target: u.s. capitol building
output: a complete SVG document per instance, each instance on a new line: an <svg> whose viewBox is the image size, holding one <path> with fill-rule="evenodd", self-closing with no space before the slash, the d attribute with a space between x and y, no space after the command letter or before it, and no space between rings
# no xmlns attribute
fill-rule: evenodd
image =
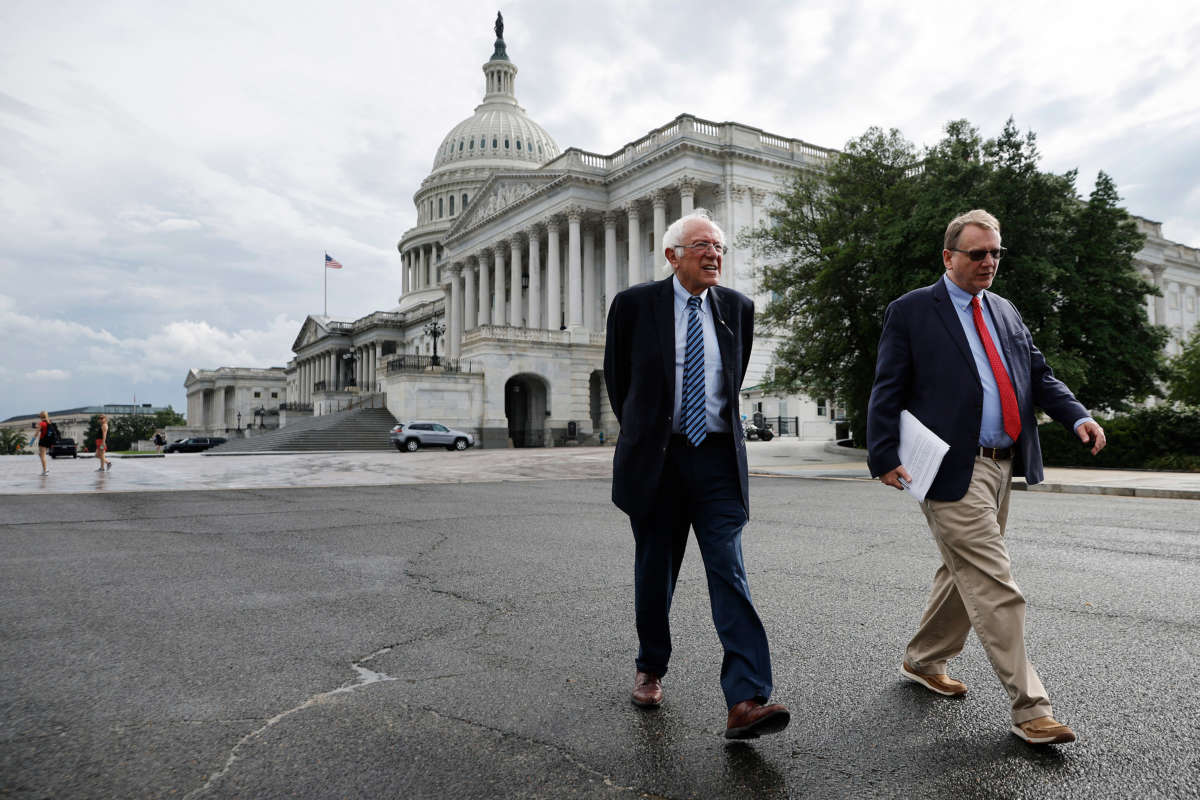
<svg viewBox="0 0 1200 800"><path fill-rule="evenodd" d="M484 67L484 97L471 116L452 128L435 152L432 171L414 194L418 222L400 238L401 292L398 306L351 321L309 315L293 345L294 357L285 368L287 404L322 415L367 394L380 394L398 419L432 418L473 433L482 446L548 446L568 438L582 442L613 441L618 431L604 388L601 372L608 301L623 288L668 274L660 243L668 222L701 206L709 210L730 241L721 281L764 304L753 279L753 253L737 245L737 233L766 219L768 204L785 177L799 169L818 169L835 151L738 123L717 123L682 114L610 155L560 147L518 104L515 86L518 67L508 58L499 21L494 51ZM1197 322L1200 252L1164 239L1157 223L1137 220L1148 241L1137 259L1144 275L1164 291L1149 304L1150 320L1171 328L1173 349ZM836 409L824 399L768 396L755 388L770 367L775 341L762 335L756 341L744 389L743 411L761 411L785 432L819 440L833 437Z"/></svg>

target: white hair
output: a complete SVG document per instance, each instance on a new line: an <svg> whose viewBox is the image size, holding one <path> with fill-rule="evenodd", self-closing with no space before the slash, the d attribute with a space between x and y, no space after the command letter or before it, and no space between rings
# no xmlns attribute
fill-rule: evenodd
<svg viewBox="0 0 1200 800"><path fill-rule="evenodd" d="M723 231L712 218L707 210L703 208L697 208L689 214L681 217L672 223L666 230L663 237L662 248L679 248L682 244L683 231L687 224L693 221L700 220L711 224L718 232L722 244L725 239Z"/></svg>

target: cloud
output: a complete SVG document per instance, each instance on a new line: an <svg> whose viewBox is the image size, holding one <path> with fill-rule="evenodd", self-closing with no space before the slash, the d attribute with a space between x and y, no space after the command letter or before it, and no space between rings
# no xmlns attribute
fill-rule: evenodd
<svg viewBox="0 0 1200 800"><path fill-rule="evenodd" d="M59 369L36 369L27 376L32 380L39 381L61 381L69 379L70 375L67 371Z"/></svg>

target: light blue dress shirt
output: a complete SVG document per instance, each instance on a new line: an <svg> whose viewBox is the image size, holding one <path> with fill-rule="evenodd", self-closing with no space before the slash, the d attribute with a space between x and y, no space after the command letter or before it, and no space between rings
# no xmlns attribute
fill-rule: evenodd
<svg viewBox="0 0 1200 800"><path fill-rule="evenodd" d="M704 343L704 377L706 404L706 426L708 432L729 432L729 426L721 416L724 383L721 356L716 336L715 321L711 311L709 290L705 289L701 294L701 306L699 311ZM681 434L680 425L683 377L686 348L688 319L687 301L690 295L680 284L677 277L673 276L675 347L675 384L672 432Z"/></svg>
<svg viewBox="0 0 1200 800"><path fill-rule="evenodd" d="M991 448L1011 447L1014 443L1004 430L1003 416L998 387L985 349L977 331L971 306L972 295L957 285L944 273L943 279L972 353L981 382L984 396L979 441L980 446ZM981 290L979 294L983 320L1011 382L1011 370L993 319L985 299L986 290ZM1073 427L1077 427L1092 417L1083 417L1076 421Z"/></svg>

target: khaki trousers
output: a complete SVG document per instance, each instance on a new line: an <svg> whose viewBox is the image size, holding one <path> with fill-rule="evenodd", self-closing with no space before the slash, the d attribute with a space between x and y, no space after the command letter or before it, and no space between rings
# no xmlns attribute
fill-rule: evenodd
<svg viewBox="0 0 1200 800"><path fill-rule="evenodd" d="M1024 641L1025 600L1011 573L1011 562L1003 539L1011 492L1012 460L999 461L977 456L968 490L963 498L957 501L926 500L921 505L943 560L934 577L931 593L918 630L906 648L906 660L916 671L931 674L946 674L946 661L960 653L973 627L995 671L1010 696L1012 720L1015 724L1053 714L1049 698L1032 664L1028 661Z"/></svg>

